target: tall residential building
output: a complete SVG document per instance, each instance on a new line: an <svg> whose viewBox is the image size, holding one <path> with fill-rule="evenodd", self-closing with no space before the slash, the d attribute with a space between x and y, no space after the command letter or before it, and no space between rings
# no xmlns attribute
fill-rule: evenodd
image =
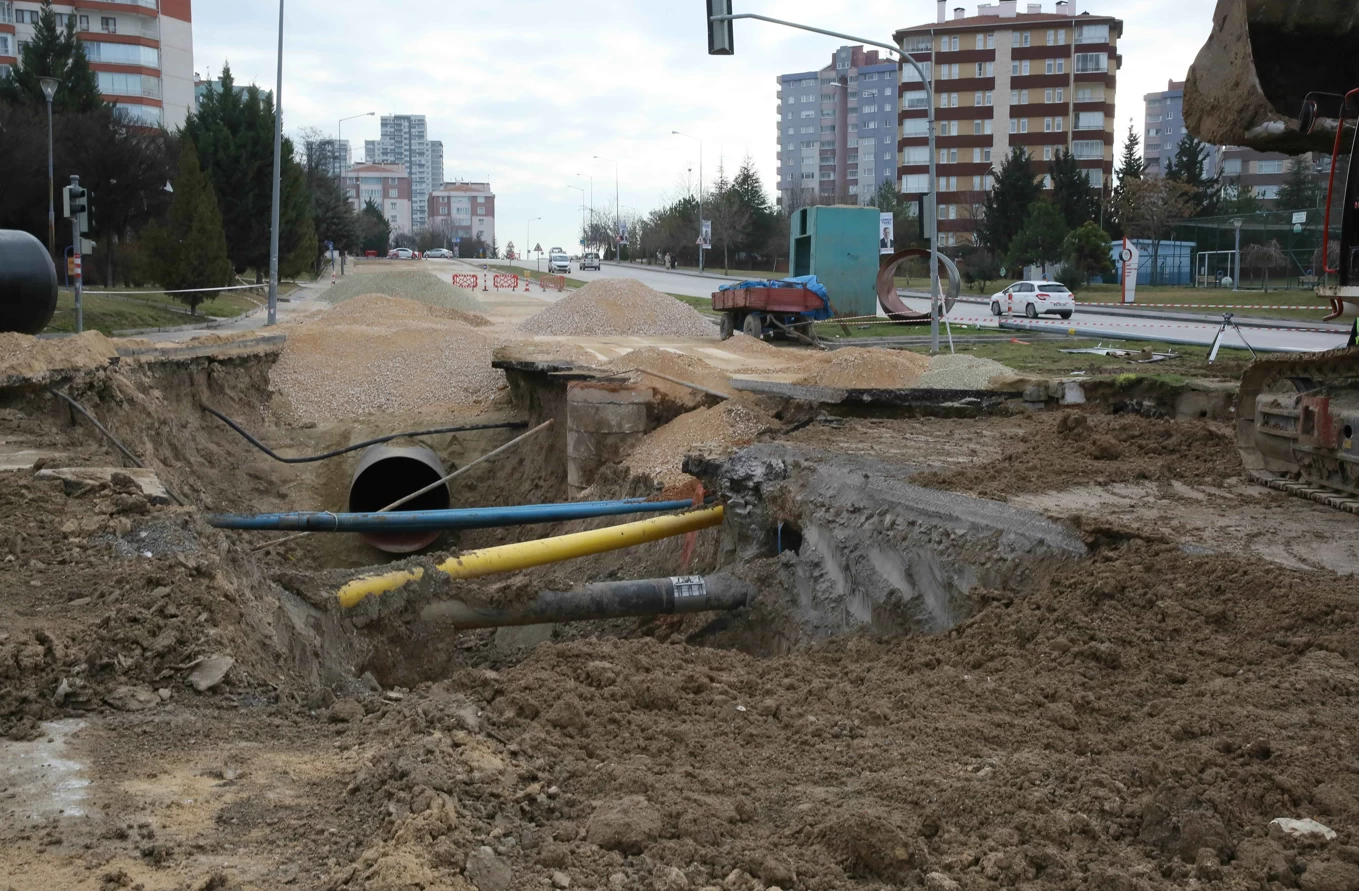
<svg viewBox="0 0 1359 891"><path fill-rule="evenodd" d="M1072 151L1094 189L1104 189L1112 177L1116 75L1121 60L1116 47L1124 24L1115 18L1084 13L1076 16L1073 2L1058 0L1053 12L1044 12L1039 3L1029 3L1021 13L1015 0L980 5L974 17L958 6L948 19L945 0L939 0L937 22L898 30L893 36L898 45L923 65L936 93L939 246L970 244L994 170L1016 145L1028 151L1031 173L1049 188L1048 163L1057 149ZM901 103L900 179L902 192L912 198L929 193L926 93L914 68L903 62L900 87Z"/></svg>
<svg viewBox="0 0 1359 891"><path fill-rule="evenodd" d="M1273 209L1281 187L1287 178L1293 159L1288 155L1280 153L1265 153L1246 148L1225 146L1216 151L1222 171L1222 183L1225 190L1250 189L1266 209ZM1315 165L1315 155L1308 154L1297 158L1300 163ZM1325 157L1326 169L1329 170L1329 157ZM1283 210L1290 210L1296 208L1279 208Z"/></svg>
<svg viewBox="0 0 1359 891"><path fill-rule="evenodd" d="M430 152L430 178L431 188L436 188L444 182L444 149L442 141L429 140Z"/></svg>
<svg viewBox="0 0 1359 891"><path fill-rule="evenodd" d="M78 36L83 42L102 95L137 123L174 129L182 125L195 106L191 0L79 0L53 5L60 28L74 16ZM0 0L0 74L17 63L21 48L31 39L41 11L41 3Z"/></svg>
<svg viewBox="0 0 1359 891"><path fill-rule="evenodd" d="M364 140L364 162L370 164L377 163L379 140Z"/></svg>
<svg viewBox="0 0 1359 891"><path fill-rule="evenodd" d="M882 182L895 180L897 107L896 88L898 74L895 62L881 60L877 50L865 51L862 46L842 46L832 56L830 64L820 70L781 75L777 78L779 107L778 142L779 151L778 186L781 206L792 207L810 203L867 203Z"/></svg>
<svg viewBox="0 0 1359 891"><path fill-rule="evenodd" d="M1145 115L1143 137L1143 155L1147 172L1154 176L1162 175L1173 160L1181 140L1188 132L1183 120L1183 98L1184 82L1170 80L1166 91L1144 95ZM1205 176L1212 177L1218 169L1219 153L1216 146L1207 146L1208 151L1204 166Z"/></svg>
<svg viewBox="0 0 1359 891"><path fill-rule="evenodd" d="M342 185L353 207L360 211L370 199L381 208L394 233L399 232L411 233L414 229L412 222L413 211L411 178L402 165L360 164L350 168L342 177Z"/></svg>
<svg viewBox="0 0 1359 891"><path fill-rule="evenodd" d="M445 233L451 242L453 238L471 239L478 236L489 246L495 240L495 196L489 184L484 182L453 182L443 184L431 192L428 202L429 227L432 231Z"/></svg>
<svg viewBox="0 0 1359 891"><path fill-rule="evenodd" d="M404 166L410 175L412 207L412 227L417 230L426 228L428 199L432 187L431 146L427 136L426 119L424 115L383 115L380 124L380 137L375 146L375 156L369 159L383 165L398 164ZM440 165L442 167L442 143L439 147Z"/></svg>

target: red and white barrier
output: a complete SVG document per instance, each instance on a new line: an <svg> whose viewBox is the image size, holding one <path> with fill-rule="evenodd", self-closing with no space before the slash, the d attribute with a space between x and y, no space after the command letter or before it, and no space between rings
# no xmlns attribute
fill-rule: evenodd
<svg viewBox="0 0 1359 891"><path fill-rule="evenodd" d="M452 277L452 284L457 287L475 290L479 282L479 275L475 273L466 273L464 274L454 274Z"/></svg>
<svg viewBox="0 0 1359 891"><path fill-rule="evenodd" d="M565 287L565 277L560 275L542 275L539 280L540 286L544 292L550 288L559 292L563 291Z"/></svg>
<svg viewBox="0 0 1359 891"><path fill-rule="evenodd" d="M511 290L517 290L519 282L519 278L517 274L510 274L494 273L491 278L491 285L497 290L504 288L508 288Z"/></svg>

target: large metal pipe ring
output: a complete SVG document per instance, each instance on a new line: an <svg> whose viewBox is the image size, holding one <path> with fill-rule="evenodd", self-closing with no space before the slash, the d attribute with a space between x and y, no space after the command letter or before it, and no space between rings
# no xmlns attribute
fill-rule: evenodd
<svg viewBox="0 0 1359 891"><path fill-rule="evenodd" d="M57 280L55 267L45 247L38 239L23 231L0 229L0 331L38 334L51 322L57 303Z"/></svg>
<svg viewBox="0 0 1359 891"><path fill-rule="evenodd" d="M370 447L363 452L354 472L349 489L348 512L378 512L388 505L441 479L447 474L435 451L422 446L400 447L379 445ZM397 554L411 553L427 547L439 537L440 530L367 532L360 534L364 541L385 552ZM397 508L401 511L434 510L449 509L451 502L448 486L443 484Z"/></svg>
<svg viewBox="0 0 1359 891"><path fill-rule="evenodd" d="M877 279L877 292L880 300L896 298L894 281L895 271L901 263L909 259L920 258L928 260L932 251L926 248L905 248L894 253L880 270ZM948 288L944 298L944 316L951 312L961 292L962 283L960 273L955 263L942 252L938 256L945 269L948 280Z"/></svg>

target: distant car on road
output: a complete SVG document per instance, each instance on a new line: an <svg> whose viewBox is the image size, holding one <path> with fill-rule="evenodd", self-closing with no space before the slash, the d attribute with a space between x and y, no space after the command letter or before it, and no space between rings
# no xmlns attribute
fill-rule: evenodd
<svg viewBox="0 0 1359 891"><path fill-rule="evenodd" d="M1051 281L1031 280L1017 282L992 296L990 307L993 314L997 316L1019 312L1032 319L1044 314L1055 314L1065 320L1072 316L1074 309L1074 296L1065 285Z"/></svg>
<svg viewBox="0 0 1359 891"><path fill-rule="evenodd" d="M594 252L587 252L582 257L579 265L580 270L592 269L598 271L601 267L599 254Z"/></svg>
<svg viewBox="0 0 1359 891"><path fill-rule="evenodd" d="M439 258L440 259L449 259L453 258L453 252L447 249L435 248L425 252L424 257L427 259Z"/></svg>
<svg viewBox="0 0 1359 891"><path fill-rule="evenodd" d="M559 248L552 248L549 254L549 273L570 273L570 260L567 254Z"/></svg>
<svg viewBox="0 0 1359 891"><path fill-rule="evenodd" d="M393 248L387 256L391 259L415 259L419 257L412 249L406 248Z"/></svg>

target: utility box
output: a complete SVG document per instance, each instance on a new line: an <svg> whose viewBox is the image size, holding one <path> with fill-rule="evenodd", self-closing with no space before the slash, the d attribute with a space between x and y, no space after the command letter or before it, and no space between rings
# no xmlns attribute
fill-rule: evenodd
<svg viewBox="0 0 1359 891"><path fill-rule="evenodd" d="M877 314L876 279L880 264L878 223L880 218L878 208L851 206L816 206L799 209L790 220L790 276L814 275L825 286L835 312L843 316L869 316Z"/></svg>

